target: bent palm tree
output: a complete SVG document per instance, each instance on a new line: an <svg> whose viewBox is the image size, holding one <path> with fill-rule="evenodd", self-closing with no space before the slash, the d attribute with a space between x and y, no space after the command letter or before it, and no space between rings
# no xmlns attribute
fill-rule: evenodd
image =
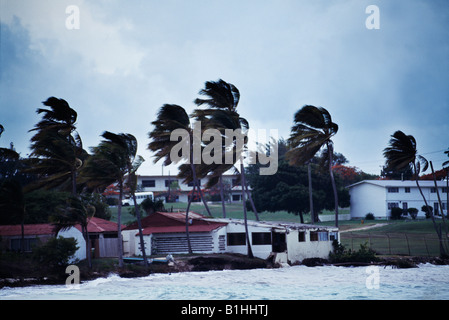
<svg viewBox="0 0 449 320"><path fill-rule="evenodd" d="M321 148L326 147L329 159L329 171L334 195L335 213L335 226L338 227L338 195L332 168L333 162L333 143L331 139L338 131L338 125L332 121L331 115L325 108L306 105L294 114L294 124L291 130L291 134L288 140L292 148L286 154L286 158L291 165L303 165L309 162Z"/></svg>
<svg viewBox="0 0 449 320"><path fill-rule="evenodd" d="M123 268L123 247L121 229L121 213L124 188L129 177L129 183L132 187L135 176L133 175L144 159L136 155L137 149L137 140L132 134L115 134L107 131L102 134L103 139L97 147L92 148L93 154L88 160L82 174L84 180L89 188L105 188L115 182L119 185L119 198L117 214L118 236L119 266ZM143 240L140 222L140 210L136 207L142 252L145 260L146 260L145 248ZM136 189L131 188L132 192Z"/></svg>
<svg viewBox="0 0 449 320"><path fill-rule="evenodd" d="M209 81L205 83L205 88L200 91L199 94L205 96L205 99L196 98L195 103L199 106L206 105L208 109L195 109L193 115L197 121L200 121L203 131L210 129L216 129L220 131L222 140L222 152L225 160L223 163L223 157L220 164L216 164L210 170L212 173L212 178L221 177L222 174L234 166L236 162L240 161L240 170L242 190L242 197L245 227L248 251L248 256L253 257L252 249L250 244L247 224L246 203L246 183L243 159L243 153L247 147L247 137L246 132L249 128L249 124L247 120L241 117L237 111L237 107L240 99L240 92L234 85L219 79L217 82ZM224 208L224 200L222 197L222 203ZM232 159L232 161L226 161L226 159Z"/></svg>
<svg viewBox="0 0 449 320"><path fill-rule="evenodd" d="M75 131L76 129L75 124L77 117L76 111L72 109L65 100L51 97L42 103L50 109L45 109L41 108L37 109L37 114L43 114L42 119L31 131L36 131L36 133L31 139L31 167L30 172L39 174L42 178L38 187L52 188L58 186L69 186L73 195L77 195L77 174L82 166L84 161L88 156L87 152L83 149L81 138Z"/></svg>
<svg viewBox="0 0 449 320"><path fill-rule="evenodd" d="M397 130L391 137L388 147L384 149L384 155L386 159L386 166L399 170L408 167L412 169L417 187L423 199L429 216L431 216L435 230L439 238L440 248L440 254L445 256L445 251L443 245L441 231L437 225L434 216L430 210L426 199L419 184L419 173L422 171L426 171L428 167L428 161L423 157L417 153L417 144L415 139L412 135L407 135L401 131Z"/></svg>
<svg viewBox="0 0 449 320"><path fill-rule="evenodd" d="M164 159L163 164L165 166L181 161L188 161L187 167L184 171L188 171L193 183L193 193L196 187L210 217L210 211L200 189L196 174L197 170L194 161L193 146L195 137L191 126L189 117L184 108L180 106L172 104L165 104L160 109L156 120L152 122L154 128L149 134L150 142L147 148L155 153L154 163ZM188 205L186 212L186 233L189 251L192 252L188 230L188 213L191 205ZM181 142L171 140L172 134L177 132L180 134ZM172 151L177 150L178 152Z"/></svg>

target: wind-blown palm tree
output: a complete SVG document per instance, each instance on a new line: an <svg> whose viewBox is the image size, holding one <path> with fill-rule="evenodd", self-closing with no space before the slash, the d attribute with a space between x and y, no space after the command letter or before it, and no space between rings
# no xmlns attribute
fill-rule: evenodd
<svg viewBox="0 0 449 320"><path fill-rule="evenodd" d="M121 229L121 217L122 201L124 193L124 188L127 181L131 187L132 193L136 192L133 184L135 179L135 172L143 161L141 157L136 155L137 149L137 140L133 135L124 133L116 134L107 131L102 134L103 139L97 147L92 148L93 154L88 160L85 167L82 172L83 181L91 188L105 188L113 183L117 183L119 190L119 198L117 214L118 236L119 266L123 268L123 247ZM140 210L136 206L136 214L138 221L141 246L145 262L146 256L140 221Z"/></svg>
<svg viewBox="0 0 449 320"><path fill-rule="evenodd" d="M334 195L335 211L335 226L338 227L338 195L332 168L333 160L333 143L331 139L338 131L338 125L332 121L331 115L325 108L306 105L294 114L294 124L291 130L291 134L288 140L292 148L286 154L286 158L291 165L303 165L308 163L321 148L326 147L329 159L329 171Z"/></svg>
<svg viewBox="0 0 449 320"><path fill-rule="evenodd" d="M43 115L41 121L36 124L35 128L29 130L37 132L31 139L31 167L30 172L40 175L40 182L38 187L52 188L55 187L65 187L71 191L73 196L77 194L77 175L84 162L88 155L83 148L81 139L76 130L77 113L69 105L65 100L51 97L42 103L50 109L38 108L37 113Z"/></svg>
<svg viewBox="0 0 449 320"><path fill-rule="evenodd" d="M193 193L196 188L210 217L210 211L203 196L198 182L196 165L194 162L193 146L195 138L189 117L184 108L178 105L170 104L164 104L159 111L156 120L151 123L155 127L149 134L150 142L147 148L155 153L154 163L164 159L162 164L166 166L179 161L186 161L188 163L180 166L181 171L180 174L187 172L193 184ZM186 213L186 233L189 251L192 252L188 230L188 214L190 207L190 202L193 196L190 198ZM184 133L187 135L181 142L171 140L172 133L177 132ZM172 159L172 151L175 147L179 147L180 143L186 152L178 153L176 159Z"/></svg>
<svg viewBox="0 0 449 320"><path fill-rule="evenodd" d="M443 246L441 230L437 225L434 216L430 210L426 199L419 184L419 175L421 171L423 172L427 170L429 164L427 160L417 152L417 144L415 138L411 135L407 135L401 131L397 130L391 137L388 147L384 149L384 155L386 159L386 166L392 168L400 170L406 167L411 167L413 172L416 184L425 204L429 216L431 216L435 230L439 238L440 248L440 254L445 256L445 251Z"/></svg>
<svg viewBox="0 0 449 320"><path fill-rule="evenodd" d="M242 197L245 227L248 251L248 256L253 258L253 255L249 240L249 236L247 224L246 199L246 183L243 160L243 153L247 147L247 137L242 141L237 141L236 137L228 137L226 132L235 132L240 129L244 136L249 127L248 121L240 116L237 111L237 107L240 99L240 91L232 84L228 83L221 79L217 81L209 81L205 83L205 88L200 91L199 94L205 96L205 99L196 98L195 103L199 107L205 105L207 109L195 109L193 115L195 119L201 123L202 130L213 129L219 130L222 136L222 153L226 159L226 154L231 155L232 163L228 161L223 161L219 164L208 168L212 178L221 177L223 173L232 168L236 162L240 161L240 170L242 190ZM222 201L224 207L224 199Z"/></svg>

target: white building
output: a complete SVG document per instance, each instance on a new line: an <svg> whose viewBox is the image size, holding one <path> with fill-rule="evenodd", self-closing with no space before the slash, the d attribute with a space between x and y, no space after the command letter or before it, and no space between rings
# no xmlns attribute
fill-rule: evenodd
<svg viewBox="0 0 449 320"><path fill-rule="evenodd" d="M182 202L187 203L192 191L193 184L187 184L183 183L183 180L175 176L165 175L137 175L137 184L142 191L149 191L154 193L155 198L160 197L166 197L169 192L176 198L176 202ZM225 191L228 195L230 202L241 202L241 186L237 183L238 177L237 175L223 175L223 184L226 186ZM200 185L204 193L204 187L207 183L206 179L200 179ZM172 188L177 185L179 188Z"/></svg>
<svg viewBox="0 0 449 320"><path fill-rule="evenodd" d="M292 223L260 222L248 220L249 241L254 256L264 259L274 256L277 263L295 263L300 262L306 258L328 258L329 254L333 249L332 242L339 239L338 228ZM191 220L189 227L189 234L192 244L193 253L234 253L247 254L247 245L244 221L237 219L209 219L195 213L189 213ZM144 241L147 254L187 253L187 243L185 231L185 213L171 213L157 212L152 215L142 219ZM132 256L141 256L139 235L136 223L127 227L122 232L124 240L125 255Z"/></svg>
<svg viewBox="0 0 449 320"><path fill-rule="evenodd" d="M350 212L351 218L365 218L366 214L371 213L377 218L389 219L392 207L398 207L403 209L414 208L418 209L418 217L425 217L425 213L421 209L425 204L417 186L416 181L404 180L406 181L396 180L365 180L348 186L350 195ZM433 181L424 180L420 180L419 184L427 201L428 205L433 207L433 213L440 213L436 189ZM444 214L447 214L447 192L446 181L437 181L438 189L443 206Z"/></svg>

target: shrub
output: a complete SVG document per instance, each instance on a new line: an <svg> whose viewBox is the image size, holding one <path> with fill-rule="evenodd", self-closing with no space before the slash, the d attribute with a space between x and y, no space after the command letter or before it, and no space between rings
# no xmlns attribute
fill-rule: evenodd
<svg viewBox="0 0 449 320"><path fill-rule="evenodd" d="M49 240L44 244L40 246L35 248L33 256L35 260L41 264L47 266L52 269L65 268L69 263L70 259L75 253L79 248L77 245L77 241L73 238L66 238L61 237L57 238L53 238Z"/></svg>
<svg viewBox="0 0 449 320"><path fill-rule="evenodd" d="M418 209L416 208L408 208L407 213L408 211L408 213L414 221L415 218L416 219L418 213Z"/></svg>
<svg viewBox="0 0 449 320"><path fill-rule="evenodd" d="M368 243L360 244L360 249L357 251L351 249L347 249L341 244L336 240L333 241L334 252L330 252L329 258L332 263L355 262L359 262L368 263L378 261L375 251L368 247Z"/></svg>
<svg viewBox="0 0 449 320"><path fill-rule="evenodd" d="M391 216L390 216L392 220L397 220L401 219L401 218L403 214L403 209L402 209L398 207L393 207L391 210Z"/></svg>
<svg viewBox="0 0 449 320"><path fill-rule="evenodd" d="M431 206L427 206L423 205L421 209L421 211L423 211L425 213L426 219L430 219L432 214L433 214L433 208ZM430 211L430 215L429 213Z"/></svg>
<svg viewBox="0 0 449 320"><path fill-rule="evenodd" d="M373 213L367 213L365 217L365 220L375 220L375 217Z"/></svg>

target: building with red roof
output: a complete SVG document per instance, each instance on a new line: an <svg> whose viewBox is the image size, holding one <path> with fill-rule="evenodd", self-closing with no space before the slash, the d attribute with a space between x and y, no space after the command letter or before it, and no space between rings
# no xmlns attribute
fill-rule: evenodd
<svg viewBox="0 0 449 320"><path fill-rule="evenodd" d="M184 253L188 252L185 221L186 217L185 212L156 212L142 219L142 233L144 238L146 253L151 254ZM218 243L224 244L225 238L225 227L228 223L209 221L204 216L190 211L188 215L189 221L189 235L193 252L212 253L224 252L225 246ZM137 223L133 223L125 228L122 232L124 243L124 250L125 255L141 255L139 233Z"/></svg>

